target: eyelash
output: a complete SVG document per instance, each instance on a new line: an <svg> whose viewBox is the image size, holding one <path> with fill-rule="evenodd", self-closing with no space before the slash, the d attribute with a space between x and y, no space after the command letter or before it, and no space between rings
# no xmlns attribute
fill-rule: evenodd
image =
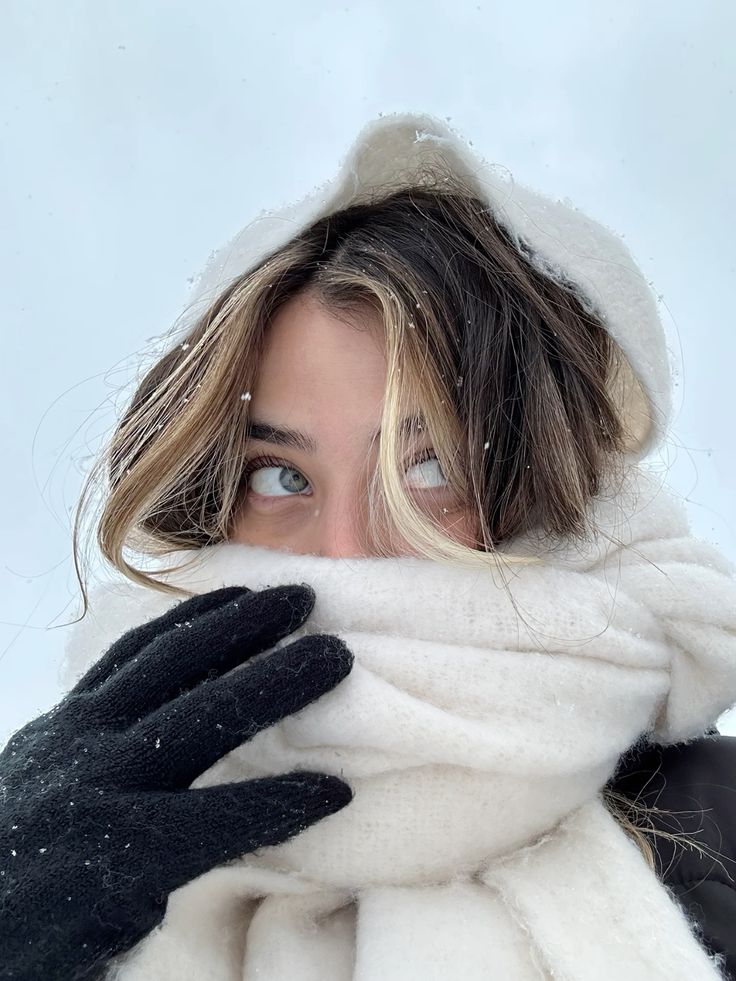
<svg viewBox="0 0 736 981"><path fill-rule="evenodd" d="M276 466L295 470L300 473L299 469L294 467L286 460L269 456L257 457L247 463L242 474L241 483L246 484L253 472L259 469ZM412 467L429 459L437 459L436 455L433 450L427 449L418 454L409 462L408 467ZM303 496L301 493L287 496Z"/></svg>

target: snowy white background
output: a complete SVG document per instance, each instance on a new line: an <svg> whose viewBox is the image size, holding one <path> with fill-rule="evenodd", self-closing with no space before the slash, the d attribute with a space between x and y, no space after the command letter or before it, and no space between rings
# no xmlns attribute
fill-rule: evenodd
<svg viewBox="0 0 736 981"><path fill-rule="evenodd" d="M736 452L732 427L736 402L734 312L736 127L736 6L732 0L490 3L381 0L359 3L270 3L77 0L5 0L0 45L0 256L2 448L2 558L0 577L0 746L18 726L58 700L60 656L76 595L70 555L69 517L88 459L114 420L115 403L148 339L165 333L187 300L187 280L199 271L208 255L262 208L295 199L329 176L361 124L378 113L415 108L448 118L482 155L511 169L518 179L571 201L620 232L662 298L662 311L684 363L675 428L664 459L671 483L687 500L695 530L736 560ZM729 714L721 728L736 735L736 713Z"/></svg>

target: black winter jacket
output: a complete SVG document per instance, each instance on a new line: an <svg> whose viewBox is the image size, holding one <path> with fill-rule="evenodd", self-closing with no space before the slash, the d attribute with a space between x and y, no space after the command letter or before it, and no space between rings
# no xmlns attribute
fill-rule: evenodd
<svg viewBox="0 0 736 981"><path fill-rule="evenodd" d="M705 736L690 743L664 747L639 745L624 756L608 786L632 801L661 809L662 813L650 815L653 824L660 830L685 834L707 850L707 855L657 835L648 837L655 851L658 877L675 895L690 918L698 923L702 931L701 941L711 952L725 954L725 964L731 977L736 981L736 737L723 736L714 728Z"/></svg>

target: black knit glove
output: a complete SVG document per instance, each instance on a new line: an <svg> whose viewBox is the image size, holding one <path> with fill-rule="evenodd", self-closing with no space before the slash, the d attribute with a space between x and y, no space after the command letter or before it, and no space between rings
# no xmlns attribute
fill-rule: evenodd
<svg viewBox="0 0 736 981"><path fill-rule="evenodd" d="M340 682L350 671L353 658L341 640L329 635L309 635L225 675L253 655L265 651L304 623L316 600L310 587L293 585L253 592L243 588L221 589L180 603L162 617L132 630L115 642L59 704L14 734L0 756L0 978L6 981L79 981L101 977L111 956L130 949L163 919L169 893L216 866L261 847L281 843L350 802L350 786L327 774L303 772L190 790L191 782L223 755L268 726L311 703Z"/></svg>

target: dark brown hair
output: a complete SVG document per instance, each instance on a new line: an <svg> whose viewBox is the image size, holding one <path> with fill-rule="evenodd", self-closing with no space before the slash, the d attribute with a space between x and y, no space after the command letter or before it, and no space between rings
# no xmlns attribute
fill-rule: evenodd
<svg viewBox="0 0 736 981"><path fill-rule="evenodd" d="M127 547L146 554L207 545L226 539L238 501L248 429L247 406L239 396L255 384L262 341L270 319L287 299L308 291L331 312L356 324L366 311L379 316L385 328L388 375L383 431L389 433L411 396L421 405L436 455L457 496L478 515L478 541L474 551L450 542L401 493L401 443L397 434L388 436L380 457L376 486L390 515L421 554L451 561L468 561L533 527L557 535L585 535L589 500L635 434L627 429L620 397L625 371L628 387L636 384L627 362L601 322L571 284L553 280L538 269L528 248L516 247L487 205L439 168L415 186L381 195L318 220L286 245L226 287L185 334L145 375L90 483L103 479L105 499L97 530L102 555L133 579L154 581L123 554ZM78 523L89 502L89 486L80 503Z"/></svg>

